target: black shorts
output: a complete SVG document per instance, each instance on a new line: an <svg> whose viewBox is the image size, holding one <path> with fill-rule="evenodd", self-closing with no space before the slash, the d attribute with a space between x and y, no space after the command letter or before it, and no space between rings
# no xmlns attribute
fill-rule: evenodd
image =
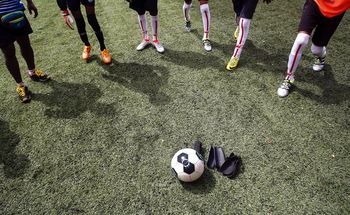
<svg viewBox="0 0 350 215"><path fill-rule="evenodd" d="M258 0L232 0L234 10L237 16L241 18L252 19L257 5L258 4Z"/></svg>
<svg viewBox="0 0 350 215"><path fill-rule="evenodd" d="M85 6L94 6L95 4L95 0L67 0L67 4L69 9L72 11L78 11L80 8L80 4L84 5Z"/></svg>
<svg viewBox="0 0 350 215"><path fill-rule="evenodd" d="M11 29L2 24L1 25L1 20L0 23L0 48L5 47L15 42L17 39L19 37L31 34L33 31L29 22L27 18L25 16L26 22L26 24L20 29L16 29L18 30Z"/></svg>
<svg viewBox="0 0 350 215"><path fill-rule="evenodd" d="M313 30L315 29L312 39L312 42L317 46L327 46L330 39L336 30L343 17L345 12L337 16L330 18L324 16L321 12L317 4L312 0L306 0L298 30L298 32L303 31L311 35Z"/></svg>
<svg viewBox="0 0 350 215"><path fill-rule="evenodd" d="M158 10L157 5L158 0L134 0L130 2L129 7L134 10L138 12L139 15L145 14L146 11L149 11L152 16L156 16L158 14Z"/></svg>

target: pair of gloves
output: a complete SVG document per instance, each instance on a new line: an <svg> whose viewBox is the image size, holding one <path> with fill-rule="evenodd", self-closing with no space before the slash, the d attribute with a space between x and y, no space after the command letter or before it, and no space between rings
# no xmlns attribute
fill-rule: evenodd
<svg viewBox="0 0 350 215"><path fill-rule="evenodd" d="M73 23L74 25L74 21L69 11L70 10L63 10L65 11L61 11L61 15L63 16L64 20L64 21L68 27L72 30L74 30Z"/></svg>

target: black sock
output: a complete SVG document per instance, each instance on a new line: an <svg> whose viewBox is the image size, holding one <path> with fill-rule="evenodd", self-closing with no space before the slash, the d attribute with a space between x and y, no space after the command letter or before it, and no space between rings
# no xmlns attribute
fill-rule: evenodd
<svg viewBox="0 0 350 215"><path fill-rule="evenodd" d="M107 48L106 47L104 41L104 37L99 24L96 18L96 15L94 14L89 14L87 15L88 21L90 25L93 29L100 44L100 50L102 51Z"/></svg>
<svg viewBox="0 0 350 215"><path fill-rule="evenodd" d="M84 18L80 17L82 18L79 18L75 19L79 34L81 39L86 46L90 46L90 45L87 35L85 27L85 23Z"/></svg>

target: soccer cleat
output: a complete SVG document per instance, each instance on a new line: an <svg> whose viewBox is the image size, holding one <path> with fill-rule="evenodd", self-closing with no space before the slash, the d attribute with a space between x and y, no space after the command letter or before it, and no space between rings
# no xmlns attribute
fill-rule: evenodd
<svg viewBox="0 0 350 215"><path fill-rule="evenodd" d="M313 67L313 71L318 72L322 71L325 65L325 57L320 57L316 56L315 59L314 63L312 69Z"/></svg>
<svg viewBox="0 0 350 215"><path fill-rule="evenodd" d="M156 48L157 52L162 53L165 51L165 50L161 43L157 40L153 40L152 45Z"/></svg>
<svg viewBox="0 0 350 215"><path fill-rule="evenodd" d="M51 79L50 78L46 73L45 74L42 70L38 69L36 69L32 72L29 72L29 76L31 79L31 80L39 82L45 82Z"/></svg>
<svg viewBox="0 0 350 215"><path fill-rule="evenodd" d="M192 30L191 22L190 21L186 21L185 25L185 29L188 33L189 32Z"/></svg>
<svg viewBox="0 0 350 215"><path fill-rule="evenodd" d="M230 71L234 70L238 65L239 61L240 60L236 57L234 57L232 56L226 67L227 70Z"/></svg>
<svg viewBox="0 0 350 215"><path fill-rule="evenodd" d="M210 50L211 52L212 48L211 43L209 39L205 39L201 42L203 42L203 46L205 50L209 52Z"/></svg>
<svg viewBox="0 0 350 215"><path fill-rule="evenodd" d="M291 80L285 79L281 85L278 89L277 91L277 95L280 97L284 97L288 96L289 92L293 86L293 84L294 80Z"/></svg>
<svg viewBox="0 0 350 215"><path fill-rule="evenodd" d="M148 39L143 39L141 43L137 46L136 50L139 51L143 50L144 49L150 44L150 40Z"/></svg>
<svg viewBox="0 0 350 215"><path fill-rule="evenodd" d="M104 50L100 52L100 55L102 60L104 64L110 64L111 62L111 57L109 53L108 49L104 49Z"/></svg>
<svg viewBox="0 0 350 215"><path fill-rule="evenodd" d="M27 86L23 86L19 85L16 87L16 91L22 103L29 103L31 99L31 94Z"/></svg>
<svg viewBox="0 0 350 215"><path fill-rule="evenodd" d="M236 42L239 35L239 26L237 26L235 31L233 35L234 42L235 40Z"/></svg>
<svg viewBox="0 0 350 215"><path fill-rule="evenodd" d="M82 55L82 59L87 61L87 59L88 61L90 57L90 53L92 46L91 45L89 46L84 46L84 49Z"/></svg>

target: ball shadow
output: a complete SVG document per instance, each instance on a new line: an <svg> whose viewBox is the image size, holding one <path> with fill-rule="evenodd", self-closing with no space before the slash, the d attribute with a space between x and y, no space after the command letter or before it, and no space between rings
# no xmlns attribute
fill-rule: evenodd
<svg viewBox="0 0 350 215"><path fill-rule="evenodd" d="M83 112L90 111L98 115L103 115L107 116L114 115L116 111L113 104L104 104L97 101L103 94L100 89L93 85L89 83L78 84L76 83L59 82L52 80L46 84L52 88L52 92L47 94L34 94L33 99L39 101L43 102L48 108L44 112L46 116L56 118L70 119L79 117Z"/></svg>
<svg viewBox="0 0 350 215"><path fill-rule="evenodd" d="M180 182L184 189L195 194L201 194L210 193L214 188L216 184L216 180L214 176L213 175L211 170L205 169L204 173L203 174L199 179L195 181L190 183Z"/></svg>
<svg viewBox="0 0 350 215"><path fill-rule="evenodd" d="M169 76L169 72L167 68L162 66L156 66L144 64L132 63L120 63L112 59L112 63L108 65L104 65L103 63L99 62L97 63L108 73L101 76L106 79L111 81L116 82L131 90L139 93L146 94L149 98L150 103L154 105L163 105L167 104L171 101L170 97L160 90L161 88L167 84Z"/></svg>
<svg viewBox="0 0 350 215"><path fill-rule="evenodd" d="M0 164L2 164L5 166L3 168L5 177L10 178L16 178L22 176L30 166L30 161L26 155L16 153L16 148L20 141L19 135L11 131L9 127L7 122L0 120Z"/></svg>

